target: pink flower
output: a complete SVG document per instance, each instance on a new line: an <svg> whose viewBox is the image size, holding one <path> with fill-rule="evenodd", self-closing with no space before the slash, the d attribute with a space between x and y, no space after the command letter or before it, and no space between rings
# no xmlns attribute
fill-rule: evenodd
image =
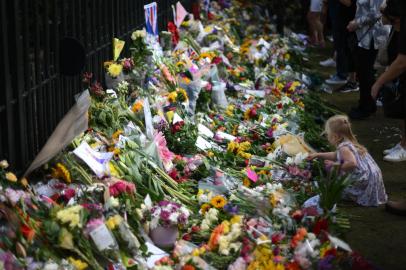
<svg viewBox="0 0 406 270"><path fill-rule="evenodd" d="M86 225L86 227L84 231L86 235L87 235L99 227L104 224L104 222L102 218L98 218L96 219L91 219Z"/></svg>
<svg viewBox="0 0 406 270"><path fill-rule="evenodd" d="M158 149L158 153L160 157L165 168L166 169L168 169L172 163L172 159L174 158L174 153L173 153L168 149L166 140L162 132L159 132L155 134L154 140L156 145Z"/></svg>
<svg viewBox="0 0 406 270"><path fill-rule="evenodd" d="M109 187L109 191L111 196L116 197L123 193L125 193L129 194L134 193L135 189L135 185L132 183L131 183L124 181L118 181Z"/></svg>

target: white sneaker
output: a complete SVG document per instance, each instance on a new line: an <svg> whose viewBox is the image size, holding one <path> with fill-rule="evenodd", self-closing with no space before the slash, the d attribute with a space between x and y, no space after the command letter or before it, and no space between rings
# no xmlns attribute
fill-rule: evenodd
<svg viewBox="0 0 406 270"><path fill-rule="evenodd" d="M323 61L320 61L319 64L324 67L336 67L336 62L331 58L328 59Z"/></svg>
<svg viewBox="0 0 406 270"><path fill-rule="evenodd" d="M400 149L389 154L384 157L384 160L390 162L399 162L406 161L406 148L405 150L402 146L401 149Z"/></svg>
<svg viewBox="0 0 406 270"><path fill-rule="evenodd" d="M384 150L383 153L384 155L388 155L398 150L400 150L400 148L404 148L399 144L401 143L396 144L394 147L393 147L389 149Z"/></svg>

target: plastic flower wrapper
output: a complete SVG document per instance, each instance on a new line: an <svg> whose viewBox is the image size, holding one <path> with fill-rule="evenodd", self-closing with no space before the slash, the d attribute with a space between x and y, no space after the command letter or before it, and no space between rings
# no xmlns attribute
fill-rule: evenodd
<svg viewBox="0 0 406 270"><path fill-rule="evenodd" d="M107 218L105 223L109 230L111 230L120 247L125 249L130 255L138 255L138 252L141 245L134 233L132 231L128 223L120 215L116 214Z"/></svg>

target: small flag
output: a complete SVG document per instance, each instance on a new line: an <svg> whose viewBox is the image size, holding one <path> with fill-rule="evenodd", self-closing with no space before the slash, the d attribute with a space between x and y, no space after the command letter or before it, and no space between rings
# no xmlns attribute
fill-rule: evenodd
<svg viewBox="0 0 406 270"><path fill-rule="evenodd" d="M147 33L154 36L158 36L159 32L158 34L157 15L157 3L155 2L152 3L144 6L146 29Z"/></svg>
<svg viewBox="0 0 406 270"><path fill-rule="evenodd" d="M113 41L113 57L114 61L117 61L124 47L125 43L125 41L120 40L116 38L114 38Z"/></svg>
<svg viewBox="0 0 406 270"><path fill-rule="evenodd" d="M188 13L180 2L177 2L176 7L176 26L179 27L181 25Z"/></svg>

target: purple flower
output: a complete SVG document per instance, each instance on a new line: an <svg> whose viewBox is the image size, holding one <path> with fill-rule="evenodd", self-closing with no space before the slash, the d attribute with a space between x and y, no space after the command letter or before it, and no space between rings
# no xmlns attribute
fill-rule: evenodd
<svg viewBox="0 0 406 270"><path fill-rule="evenodd" d="M266 131L266 135L270 138L274 137L273 136L273 130L274 129L270 128Z"/></svg>
<svg viewBox="0 0 406 270"><path fill-rule="evenodd" d="M238 214L239 211L238 206L233 206L233 205L229 203L224 206L224 210L230 214Z"/></svg>
<svg viewBox="0 0 406 270"><path fill-rule="evenodd" d="M318 270L332 270L333 268L332 261L334 258L334 256L330 255L327 256L323 258L323 259L319 261L318 266Z"/></svg>
<svg viewBox="0 0 406 270"><path fill-rule="evenodd" d="M168 201L160 201L158 205L161 207L165 207L169 205L171 203Z"/></svg>
<svg viewBox="0 0 406 270"><path fill-rule="evenodd" d="M182 224L186 224L187 220L187 216L185 214L181 214L178 218L178 223Z"/></svg>
<svg viewBox="0 0 406 270"><path fill-rule="evenodd" d="M165 221L168 221L171 214L170 212L166 211L161 211L160 216L161 219Z"/></svg>

